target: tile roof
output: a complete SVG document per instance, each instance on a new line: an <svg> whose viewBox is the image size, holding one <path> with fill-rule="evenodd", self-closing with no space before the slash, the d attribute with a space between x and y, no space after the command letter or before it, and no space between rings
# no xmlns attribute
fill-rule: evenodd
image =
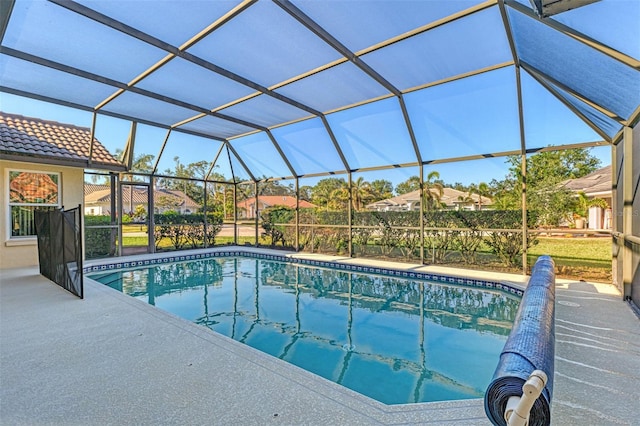
<svg viewBox="0 0 640 426"><path fill-rule="evenodd" d="M296 208L296 198L291 196L285 195L278 195L268 196L264 196L259 196L258 199L259 202L268 207L277 206L282 206L290 208ZM255 203L255 197L249 197L248 199L241 201L237 202L237 207L243 208L247 209ZM300 199L299 204L299 208L313 208L317 207L317 206L307 201Z"/></svg>
<svg viewBox="0 0 640 426"><path fill-rule="evenodd" d="M154 199L157 200L164 197L175 202L176 205L194 210L202 207L183 192L179 190L173 190L161 188L154 188ZM85 184L84 188L85 198L85 204L102 204L111 202L111 191L109 185ZM133 196L133 202L138 204L147 202L148 197L146 189L133 188L133 193L131 193L131 186L126 184L123 188L123 199L130 200Z"/></svg>
<svg viewBox="0 0 640 426"><path fill-rule="evenodd" d="M88 162L91 132L89 128L82 127L13 114L6 113L0 111L0 154L20 157L61 160L80 167L103 168L118 170L125 168L98 140L94 138L92 161L90 166Z"/></svg>
<svg viewBox="0 0 640 426"><path fill-rule="evenodd" d="M366 206L367 208L372 209L379 207L384 207L391 206L400 207L420 201L420 190L416 190L405 194L372 203ZM457 190L449 187L445 187L441 196L440 201L450 207L460 204L460 200L468 197L470 193ZM493 200L484 196L481 199L484 206L493 204ZM481 200L479 196L473 192L469 197L477 203ZM431 189L431 192L436 193L436 189Z"/></svg>

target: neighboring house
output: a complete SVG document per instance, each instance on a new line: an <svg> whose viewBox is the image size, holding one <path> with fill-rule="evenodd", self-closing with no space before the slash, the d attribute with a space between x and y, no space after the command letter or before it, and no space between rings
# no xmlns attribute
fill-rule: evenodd
<svg viewBox="0 0 640 426"><path fill-rule="evenodd" d="M612 167L609 165L580 178L568 180L562 183L564 187L576 193L583 193L590 199L601 198L607 203L608 208L604 208L595 206L589 208L589 213L587 218L588 228L593 229L612 229Z"/></svg>
<svg viewBox="0 0 640 426"><path fill-rule="evenodd" d="M296 198L291 196L283 195L275 195L273 196L258 196L258 213L269 207L281 206L296 209ZM255 197L251 197L236 204L238 211L238 218L251 219L256 218L256 201ZM305 200L299 200L299 208L316 208L317 206Z"/></svg>
<svg viewBox="0 0 640 426"><path fill-rule="evenodd" d="M489 206L493 203L492 199L485 197L481 197L476 194L472 194L446 187L440 197L440 202L445 206L444 208L451 210L477 210ZM416 190L411 192L369 204L365 207L370 210L383 211L419 211L421 198L420 190ZM436 190L432 190L432 193L436 194Z"/></svg>
<svg viewBox="0 0 640 426"><path fill-rule="evenodd" d="M35 210L39 208L73 208L83 205L84 168L124 171L125 167L107 151L105 147L94 137L91 151L91 129L62 123L0 112L0 172L2 176L2 183L0 187L1 206L0 225L0 268L33 266L38 264L37 244L33 219ZM90 149L93 156L89 162Z"/></svg>
<svg viewBox="0 0 640 426"><path fill-rule="evenodd" d="M188 214L195 213L201 206L183 192L178 190L174 190L155 188L154 195L155 213L163 213L167 211L175 211L181 214ZM109 185L84 184L85 200L84 211L86 215L107 215L111 214L111 190ZM137 187L130 185L123 185L122 190L122 195L123 211L126 213L133 213L139 205L143 206L146 212L148 206L148 195L146 187Z"/></svg>

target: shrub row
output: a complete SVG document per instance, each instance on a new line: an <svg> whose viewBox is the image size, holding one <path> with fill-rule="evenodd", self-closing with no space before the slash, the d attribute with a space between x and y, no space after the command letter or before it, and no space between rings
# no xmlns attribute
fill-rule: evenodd
<svg viewBox="0 0 640 426"><path fill-rule="evenodd" d="M84 217L85 228L84 233L85 255L87 259L91 259L111 256L115 256L117 235L117 229L113 228L90 228L94 226L107 226L111 225L111 220L110 216L90 216L88 215Z"/></svg>
<svg viewBox="0 0 640 426"><path fill-rule="evenodd" d="M162 241L168 239L174 249L205 247L205 240L207 246L215 245L215 239L220 231L222 224L222 214L210 213L206 215L207 222L206 233L204 223L204 214L186 214L168 213L166 214L154 214L155 227L154 234L156 249L159 249ZM111 226L111 216L94 216L86 215L84 219L85 229L85 252L88 259L110 256L114 256L116 250L117 232L116 228L94 228L98 226Z"/></svg>
<svg viewBox="0 0 640 426"><path fill-rule="evenodd" d="M477 263L477 253L483 244L507 266L521 266L522 248L522 238L521 234L522 212L518 210L486 211L432 211L424 213L424 244L432 262L443 263L451 252L458 252L465 263L473 264ZM409 259L419 257L420 245L420 211L400 212L354 212L352 219L352 242L357 251L364 255L371 246L377 246L381 256L391 256L397 253ZM299 242L301 250L340 253L346 252L348 245L348 229L334 227L348 223L348 215L343 212L323 212L305 211L300 214L300 229ZM283 207L263 211L262 219L263 235L271 238L271 244L292 245L295 238L295 227L282 225L292 225L295 218L295 211ZM527 248L537 244L536 236L527 234ZM532 214L528 214L528 227L534 227L537 218ZM316 226L303 226L310 223Z"/></svg>
<svg viewBox="0 0 640 426"><path fill-rule="evenodd" d="M205 228L205 215L201 213L191 214L180 214L171 212L164 214L155 214L154 219L155 223L154 230L155 249L159 251L162 240L168 239L175 250L179 250L185 248L198 248L215 245L215 239L221 229L223 220L221 213L206 213L206 231Z"/></svg>

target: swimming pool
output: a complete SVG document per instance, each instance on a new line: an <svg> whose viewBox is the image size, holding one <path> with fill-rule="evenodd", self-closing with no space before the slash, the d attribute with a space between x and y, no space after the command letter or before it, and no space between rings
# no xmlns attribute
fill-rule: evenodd
<svg viewBox="0 0 640 426"><path fill-rule="evenodd" d="M205 258L150 265L137 262L115 265L129 269L105 268L87 276L169 312L199 324L384 403L391 404L481 398L490 381L502 348L511 328L520 299L511 293L493 289L469 287L441 282L428 281L404 272L400 276L377 274L364 268L366 273L282 261L272 258L232 257Z"/></svg>

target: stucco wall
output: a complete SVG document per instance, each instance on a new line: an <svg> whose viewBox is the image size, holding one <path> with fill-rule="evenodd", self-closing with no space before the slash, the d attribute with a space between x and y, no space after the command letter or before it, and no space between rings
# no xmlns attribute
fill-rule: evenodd
<svg viewBox="0 0 640 426"><path fill-rule="evenodd" d="M8 190L8 182L6 182L6 169L25 170L39 172L60 172L60 188L62 204L65 209L73 208L83 203L84 193L83 185L84 175L83 169L22 162L0 160L0 174L2 182L0 189L1 210L0 219L0 269L38 265L37 243L35 238L21 239L10 239L9 227Z"/></svg>

